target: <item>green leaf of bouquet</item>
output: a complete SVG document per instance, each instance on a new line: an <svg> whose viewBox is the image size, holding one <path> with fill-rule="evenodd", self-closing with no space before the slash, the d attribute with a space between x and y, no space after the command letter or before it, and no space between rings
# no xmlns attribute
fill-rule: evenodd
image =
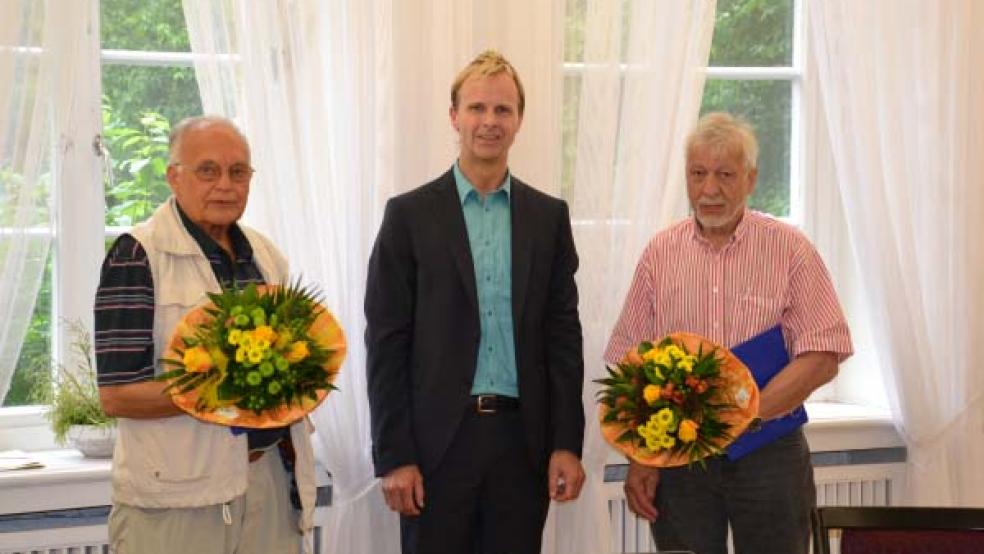
<svg viewBox="0 0 984 554"><path fill-rule="evenodd" d="M616 442L626 442L636 440L638 439L638 433L633 429L628 429L622 433L616 438Z"/></svg>

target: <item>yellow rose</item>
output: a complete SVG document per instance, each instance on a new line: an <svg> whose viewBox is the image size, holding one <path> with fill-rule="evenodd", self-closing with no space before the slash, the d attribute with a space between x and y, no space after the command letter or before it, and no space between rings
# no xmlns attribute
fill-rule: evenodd
<svg viewBox="0 0 984 554"><path fill-rule="evenodd" d="M253 338L259 341L266 341L267 346L272 343L277 339L277 334L271 326L267 325L263 325L256 328L253 332Z"/></svg>
<svg viewBox="0 0 984 554"><path fill-rule="evenodd" d="M209 371L213 366L213 361L207 350L201 346L196 346L185 351L183 358L183 363L187 372L199 373Z"/></svg>
<svg viewBox="0 0 984 554"><path fill-rule="evenodd" d="M283 356L289 363L296 363L302 361L310 355L310 352L308 348L307 341L295 341L291 346L289 351Z"/></svg>
<svg viewBox="0 0 984 554"><path fill-rule="evenodd" d="M680 359L686 356L685 352L677 346L673 344L669 344L665 349L665 353L666 352L668 356L672 356L674 358Z"/></svg>
<svg viewBox="0 0 984 554"><path fill-rule="evenodd" d="M682 442L689 443L695 441L697 437L698 424L692 420L688 419L685 419L679 424L678 437Z"/></svg>
<svg viewBox="0 0 984 554"><path fill-rule="evenodd" d="M246 360L247 354L247 350L244 346L240 346L237 350L235 356L235 361L238 363L242 363Z"/></svg>
<svg viewBox="0 0 984 554"><path fill-rule="evenodd" d="M676 439L669 435L663 435L660 439L660 447L667 449L672 448L676 443Z"/></svg>
<svg viewBox="0 0 984 554"><path fill-rule="evenodd" d="M227 339L227 342L231 345L238 345L242 338L242 331L239 329L234 329L229 332Z"/></svg>
<svg viewBox="0 0 984 554"><path fill-rule="evenodd" d="M659 357L661 353L660 349L656 348L653 348L642 354L642 359L645 361L655 361Z"/></svg>
<svg viewBox="0 0 984 554"><path fill-rule="evenodd" d="M263 359L264 351L256 348L252 348L245 354L250 363L256 364L260 363Z"/></svg>
<svg viewBox="0 0 984 554"><path fill-rule="evenodd" d="M650 384L645 387L643 391L643 396L647 404L652 405L658 400L660 399L661 393L661 389L659 386Z"/></svg>

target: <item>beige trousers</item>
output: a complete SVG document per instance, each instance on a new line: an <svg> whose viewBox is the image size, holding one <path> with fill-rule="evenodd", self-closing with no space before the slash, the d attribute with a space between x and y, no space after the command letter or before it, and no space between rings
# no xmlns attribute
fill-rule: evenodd
<svg viewBox="0 0 984 554"><path fill-rule="evenodd" d="M225 504L191 508L143 508L127 505L114 505L109 517L109 531L111 551L116 554L296 554L302 551L302 535L298 528L299 512L292 507L289 497L289 486L278 448L274 446L258 460L249 464L248 486L245 494Z"/></svg>

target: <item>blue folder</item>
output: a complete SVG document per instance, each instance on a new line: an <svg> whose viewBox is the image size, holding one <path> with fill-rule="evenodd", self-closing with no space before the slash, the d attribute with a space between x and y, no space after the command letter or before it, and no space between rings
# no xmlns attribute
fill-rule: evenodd
<svg viewBox="0 0 984 554"><path fill-rule="evenodd" d="M732 348L731 352L743 362L751 371L754 379L761 391L789 362L789 355L786 349L781 326L778 325ZM729 460L734 461L794 431L807 422L808 418L805 408L801 405L785 416L765 422L758 431L746 431L725 450Z"/></svg>

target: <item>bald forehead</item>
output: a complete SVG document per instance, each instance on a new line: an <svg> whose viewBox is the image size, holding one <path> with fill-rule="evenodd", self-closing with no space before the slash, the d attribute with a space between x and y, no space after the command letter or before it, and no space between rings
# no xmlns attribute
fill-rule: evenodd
<svg viewBox="0 0 984 554"><path fill-rule="evenodd" d="M249 162L250 154L250 148L246 139L234 125L221 120L207 120L187 125L174 134L171 141L170 149L172 161L176 161L190 156L194 157L206 150L222 150L233 156L237 150Z"/></svg>

